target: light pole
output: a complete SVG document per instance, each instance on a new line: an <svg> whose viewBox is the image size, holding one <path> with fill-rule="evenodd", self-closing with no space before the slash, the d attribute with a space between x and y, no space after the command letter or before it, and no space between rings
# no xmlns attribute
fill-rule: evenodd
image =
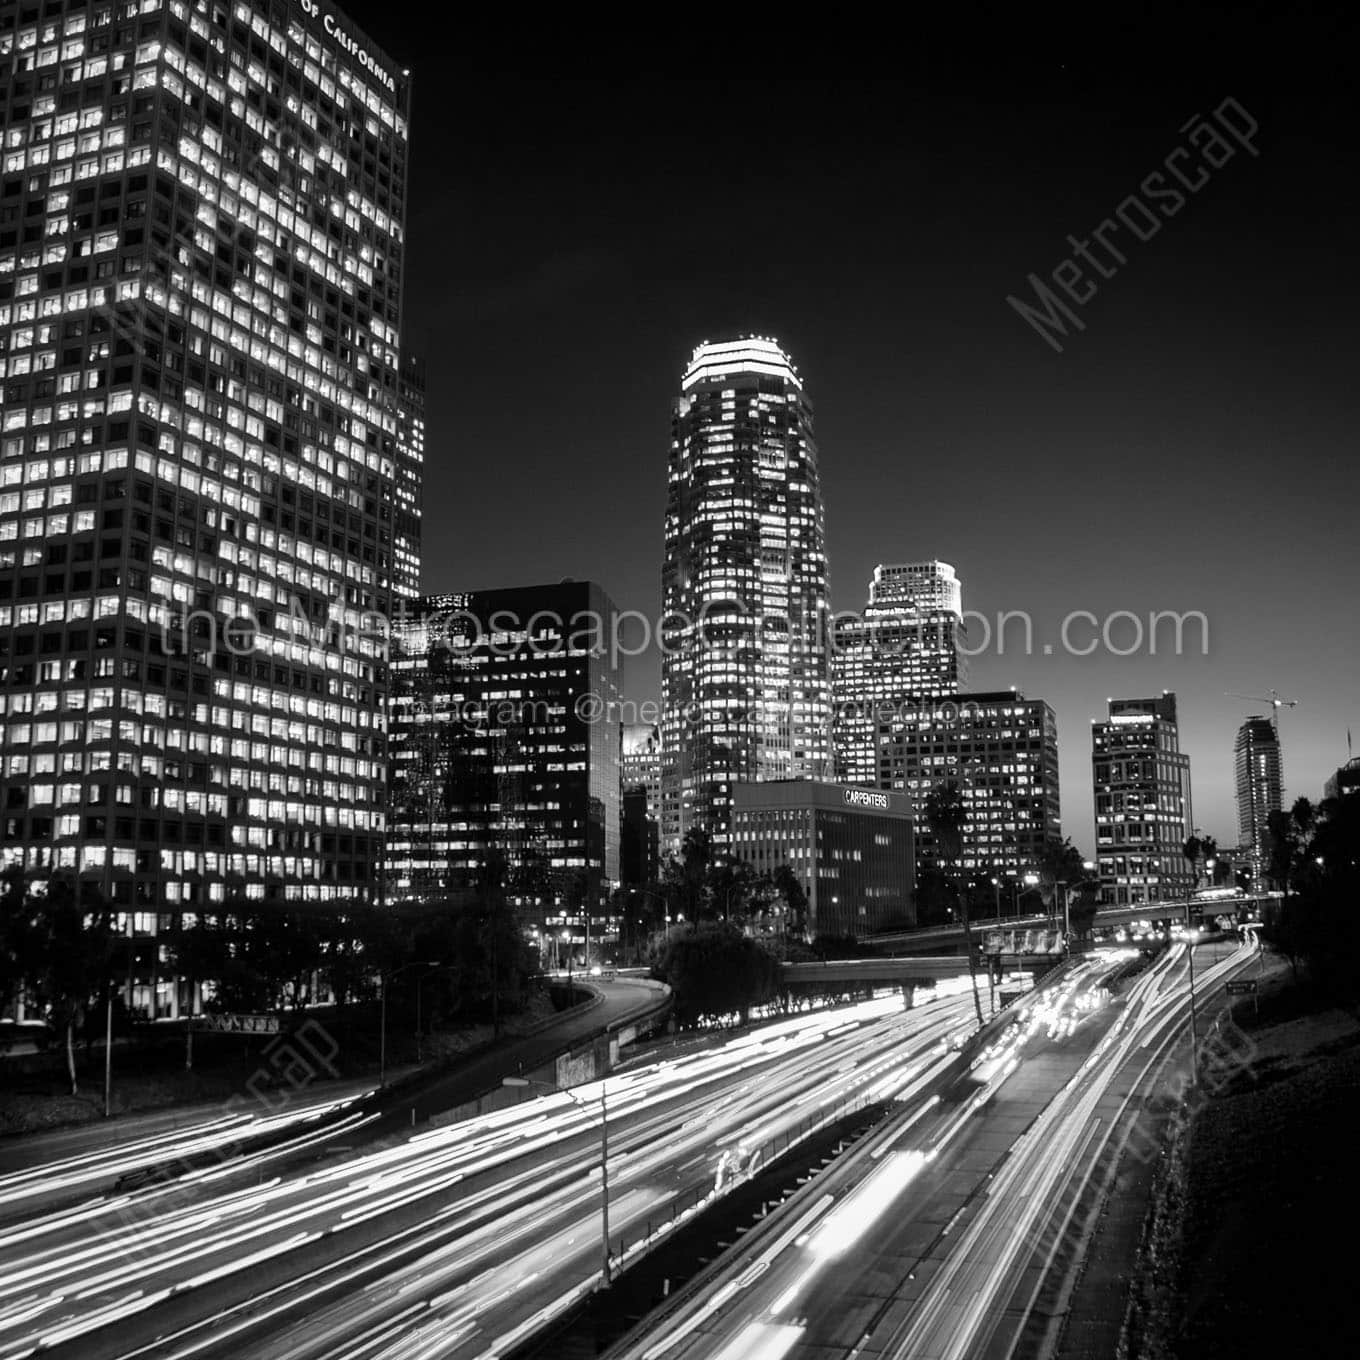
<svg viewBox="0 0 1360 1360"><path fill-rule="evenodd" d="M436 972L450 971L453 965L444 965L436 966L432 965L430 971L421 975L417 982L416 1003L416 1054L418 1063L422 1061L422 1028L421 1024L422 1010L422 995L423 983Z"/></svg>
<svg viewBox="0 0 1360 1360"><path fill-rule="evenodd" d="M607 1160L608 1155L606 1083L603 1076L600 1080L601 1160L601 1185L602 1189L601 1208L602 1242L601 1289L609 1288L612 1282L609 1218L609 1194ZM506 1087L521 1088L540 1086L547 1090L556 1091L556 1087L550 1083L522 1077L508 1076L503 1078L502 1085ZM580 1108L587 1108L568 1088L562 1092Z"/></svg>
<svg viewBox="0 0 1360 1360"><path fill-rule="evenodd" d="M1198 1083L1198 1041L1193 951L1195 940L1191 932L1197 935L1197 928L1192 928L1187 921L1186 936L1186 945L1189 968L1190 1020L1192 1047L1192 1060L1191 1085L1195 1087Z"/></svg>
<svg viewBox="0 0 1360 1360"><path fill-rule="evenodd" d="M995 891L995 910L996 922L999 928L1001 922L1000 903L1000 882L999 878L994 876L991 881Z"/></svg>
<svg viewBox="0 0 1360 1360"><path fill-rule="evenodd" d="M439 967L438 962L422 961L413 961L402 965L388 973L380 974L380 1075L379 1088L385 1087L386 1046L387 983L408 969L414 967Z"/></svg>

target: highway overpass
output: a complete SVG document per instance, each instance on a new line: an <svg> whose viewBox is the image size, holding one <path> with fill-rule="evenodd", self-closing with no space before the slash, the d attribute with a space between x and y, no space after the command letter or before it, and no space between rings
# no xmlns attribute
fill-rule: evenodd
<svg viewBox="0 0 1360 1360"><path fill-rule="evenodd" d="M1258 919L1271 896L1263 895L1217 901L1166 902L1102 907L1097 911L1094 924L1096 929L1126 926L1141 921L1165 921L1187 923L1192 908L1198 916L1210 918L1222 913L1235 914L1247 909ZM903 953L932 953L962 946L964 935L961 925L879 934L864 939L867 945ZM988 930L1040 930L1053 927L1054 915L1047 913L1040 915L981 917L970 923L974 939L979 942Z"/></svg>
<svg viewBox="0 0 1360 1360"><path fill-rule="evenodd" d="M841 983L888 985L965 976L968 972L968 960L962 955L944 956L911 956L891 958L862 958L816 962L784 963L781 968L785 985L822 988Z"/></svg>

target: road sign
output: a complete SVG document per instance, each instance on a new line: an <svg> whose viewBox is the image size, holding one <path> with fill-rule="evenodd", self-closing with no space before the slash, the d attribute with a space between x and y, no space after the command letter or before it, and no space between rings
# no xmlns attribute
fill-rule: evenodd
<svg viewBox="0 0 1360 1360"><path fill-rule="evenodd" d="M1247 979L1245 980L1231 980L1226 983L1226 992L1230 995L1240 995L1255 994L1258 989L1257 979Z"/></svg>
<svg viewBox="0 0 1360 1360"><path fill-rule="evenodd" d="M204 1014L193 1019L194 1027L202 1031L256 1034L275 1034L280 1032L279 1016L271 1014L253 1014L223 1013L219 1014Z"/></svg>

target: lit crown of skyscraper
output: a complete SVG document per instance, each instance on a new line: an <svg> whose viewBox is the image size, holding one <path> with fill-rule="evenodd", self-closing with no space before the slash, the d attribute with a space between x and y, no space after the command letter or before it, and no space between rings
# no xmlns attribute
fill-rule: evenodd
<svg viewBox="0 0 1360 1360"><path fill-rule="evenodd" d="M788 381L801 392L802 382L790 358L775 340L765 337L748 336L729 341L713 342L705 341L695 348L689 365L682 379L682 390L687 391L699 382L721 378L736 373L762 373Z"/></svg>
<svg viewBox="0 0 1360 1360"><path fill-rule="evenodd" d="M868 602L870 607L907 605L924 610L935 609L948 611L961 619L961 584L952 565L938 560L898 564L882 564L876 567L871 581Z"/></svg>

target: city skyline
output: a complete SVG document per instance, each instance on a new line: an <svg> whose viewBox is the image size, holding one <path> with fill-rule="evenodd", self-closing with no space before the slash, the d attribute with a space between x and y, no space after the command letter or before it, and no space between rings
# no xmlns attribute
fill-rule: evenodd
<svg viewBox="0 0 1360 1360"><path fill-rule="evenodd" d="M431 282L407 303L410 338L448 376L430 396L429 504L501 504L507 463L518 469L513 535L483 515L426 549L424 590L475 588L572 576L601 581L622 608L657 613L656 542L664 507L666 419L675 373L705 335L770 333L794 354L817 399L832 606L850 605L878 562L938 558L954 564L977 611L1027 610L1054 626L1071 610L1203 610L1211 622L1210 657L974 657L970 684L1044 694L1058 711L1067 834L1094 849L1087 731L1112 694L1177 692L1200 825L1225 845L1236 838L1231 745L1249 708L1225 695L1276 690L1302 701L1282 719L1289 796L1317 797L1360 717L1348 676L1360 669L1360 643L1343 586L1360 568L1347 523L1355 481L1348 437L1357 420L1341 342L1356 264L1333 235L1317 242L1311 222L1350 219L1354 196L1327 171L1345 147L1335 98L1321 88L1295 104L1267 88L1167 66L1132 76L1054 64L1040 69L1044 101L1003 75L980 101L922 62L900 83L834 84L813 106L782 98L791 86L700 84L681 99L666 81L496 86L494 122L479 113L492 91L479 80L416 94L430 158L475 125L475 145L458 153L468 190L455 199L437 175L412 185L411 255ZM1055 354L1005 301L1063 256L1185 138L1180 126L1232 95L1261 124L1260 157L1240 152L1080 310L1085 327ZM765 220L759 240L733 253L730 234L700 206L721 196L733 215L756 214L788 175L820 185L801 211ZM739 164L707 157L690 111L705 90L719 93L752 147ZM418 55L403 19L358 5L365 27L410 59ZM660 697L655 657L628 666L625 694ZM525 327L555 363L533 374L534 401L523 400ZM1154 534L1115 508L1116 484L1156 519ZM600 515L599 487L607 493L608 532L581 536L573 527ZM777 126L753 114L771 98L783 109ZM634 167L625 188L608 168L621 161Z"/></svg>

